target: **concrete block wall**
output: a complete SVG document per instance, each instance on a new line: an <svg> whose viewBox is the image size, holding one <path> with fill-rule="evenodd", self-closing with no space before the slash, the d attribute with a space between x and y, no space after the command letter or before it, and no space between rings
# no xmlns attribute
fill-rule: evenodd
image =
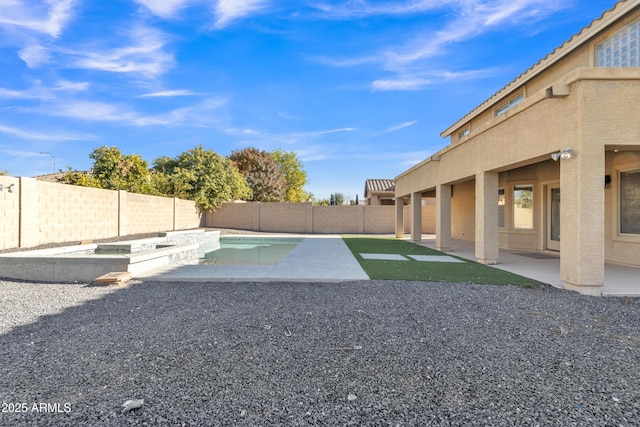
<svg viewBox="0 0 640 427"><path fill-rule="evenodd" d="M28 178L20 178L23 184L22 201L23 201L21 231L25 237L21 239L21 246L34 246L39 244L80 240L104 238L116 236L118 232L118 191L98 190L90 188L39 181ZM83 236L79 240L76 236Z"/></svg>
<svg viewBox="0 0 640 427"><path fill-rule="evenodd" d="M259 230L258 211L259 207L259 203L224 203L219 209L214 212L207 212L205 220L206 227L229 228L248 230Z"/></svg>
<svg viewBox="0 0 640 427"><path fill-rule="evenodd" d="M160 231L173 230L174 224L174 203L173 198L160 197L130 193L126 193L127 200L125 205L121 207L121 215L127 215L127 225L126 234L131 234L148 233Z"/></svg>
<svg viewBox="0 0 640 427"><path fill-rule="evenodd" d="M205 222L206 227L229 228L258 231L303 233L386 234L395 233L395 206L366 205L350 206L314 206L310 203L227 203L215 212L207 212ZM423 232L428 233L435 233L435 205L426 205L422 210ZM409 218L409 207L405 206L404 218ZM411 223L407 220L405 224L405 231L409 232Z"/></svg>
<svg viewBox="0 0 640 427"><path fill-rule="evenodd" d="M174 230L185 230L199 227L201 224L201 213L192 201L174 198Z"/></svg>
<svg viewBox="0 0 640 427"><path fill-rule="evenodd" d="M312 209L313 209L312 203L257 203L259 211L259 228L263 231L300 233L311 233L313 229L313 224L311 218L313 215Z"/></svg>
<svg viewBox="0 0 640 427"><path fill-rule="evenodd" d="M142 233L169 231L180 229L196 228L200 226L201 216L193 201L135 194L124 191L114 191L39 181L32 178L0 176L0 183L4 187L0 194L0 206L3 221L0 225L0 249L7 249L19 247L31 247L48 243L56 243L107 238ZM10 184L15 184L10 193L8 189Z"/></svg>
<svg viewBox="0 0 640 427"><path fill-rule="evenodd" d="M12 177L0 176L0 184L4 188L0 192L0 208L2 211L2 215L0 218L0 249L4 249L17 247L19 242L19 224L20 202L19 198L20 190L20 184L18 179ZM15 184L10 193L8 187L11 184Z"/></svg>
<svg viewBox="0 0 640 427"><path fill-rule="evenodd" d="M315 206L313 214L313 230L317 233L364 233L363 214L364 206Z"/></svg>

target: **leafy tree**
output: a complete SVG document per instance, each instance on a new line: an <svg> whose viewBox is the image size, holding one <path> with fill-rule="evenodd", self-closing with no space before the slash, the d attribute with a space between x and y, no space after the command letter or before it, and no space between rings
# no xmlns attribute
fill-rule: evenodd
<svg viewBox="0 0 640 427"><path fill-rule="evenodd" d="M340 205L338 206L344 205L347 201L347 197L342 193L337 192L335 193L334 193L330 196L332 197L334 202L333 204L336 205Z"/></svg>
<svg viewBox="0 0 640 427"><path fill-rule="evenodd" d="M290 202L305 202L312 199L312 195L304 191L304 188L307 183L307 174L304 170L301 162L298 158L295 152L286 152L280 149L278 149L270 153L274 159L284 178L286 184L285 201Z"/></svg>
<svg viewBox="0 0 640 427"><path fill-rule="evenodd" d="M0 170L0 176L9 176L9 172L5 170Z"/></svg>
<svg viewBox="0 0 640 427"><path fill-rule="evenodd" d="M270 202L279 202L285 200L286 189L287 185L283 175L274 158L270 153L251 147L232 152L230 159L246 179L253 193L251 201Z"/></svg>
<svg viewBox="0 0 640 427"><path fill-rule="evenodd" d="M115 190L124 190L137 193L148 194L156 193L150 185L148 163L137 154L125 155L116 147L103 146L93 150L89 156L94 162L90 173L78 171L69 170L58 180L64 183Z"/></svg>
<svg viewBox="0 0 640 427"><path fill-rule="evenodd" d="M71 169L69 166L68 169L62 176L58 178L58 181L67 184L82 186L86 187L103 188L102 184L89 172L83 171L76 171Z"/></svg>
<svg viewBox="0 0 640 427"><path fill-rule="evenodd" d="M155 160L153 169L152 180L161 192L168 195L194 200L199 208L206 210L218 209L224 202L236 199L246 199L251 198L251 190L246 181L232 162L228 159L216 153L212 150L206 150L200 145L179 155L174 159L164 156Z"/></svg>

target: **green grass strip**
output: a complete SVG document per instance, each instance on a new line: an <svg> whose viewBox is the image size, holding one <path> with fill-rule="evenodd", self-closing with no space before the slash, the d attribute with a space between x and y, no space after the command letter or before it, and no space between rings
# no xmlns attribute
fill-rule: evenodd
<svg viewBox="0 0 640 427"><path fill-rule="evenodd" d="M378 238L356 237L343 237L344 241L367 274L372 279L386 280L439 281L503 285L545 285L541 282L512 273L458 257L452 256L465 262L463 263L428 262L412 260L408 255L440 255L453 256L448 254L403 240ZM361 253L390 254L398 254L404 256L409 261L377 260L365 259L360 256Z"/></svg>

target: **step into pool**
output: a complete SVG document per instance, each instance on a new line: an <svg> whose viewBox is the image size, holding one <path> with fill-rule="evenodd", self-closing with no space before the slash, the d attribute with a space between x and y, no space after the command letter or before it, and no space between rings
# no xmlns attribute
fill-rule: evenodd
<svg viewBox="0 0 640 427"><path fill-rule="evenodd" d="M220 239L220 248L216 250L206 253L204 257L199 260L199 264L217 265L272 265L276 264L286 257L304 238L276 237L262 237L222 236Z"/></svg>

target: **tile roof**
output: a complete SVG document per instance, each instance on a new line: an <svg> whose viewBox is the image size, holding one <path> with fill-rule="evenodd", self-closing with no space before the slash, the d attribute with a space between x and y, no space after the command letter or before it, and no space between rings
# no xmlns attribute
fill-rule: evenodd
<svg viewBox="0 0 640 427"><path fill-rule="evenodd" d="M395 191L395 179L367 179L365 183L365 198L369 192L391 192Z"/></svg>

